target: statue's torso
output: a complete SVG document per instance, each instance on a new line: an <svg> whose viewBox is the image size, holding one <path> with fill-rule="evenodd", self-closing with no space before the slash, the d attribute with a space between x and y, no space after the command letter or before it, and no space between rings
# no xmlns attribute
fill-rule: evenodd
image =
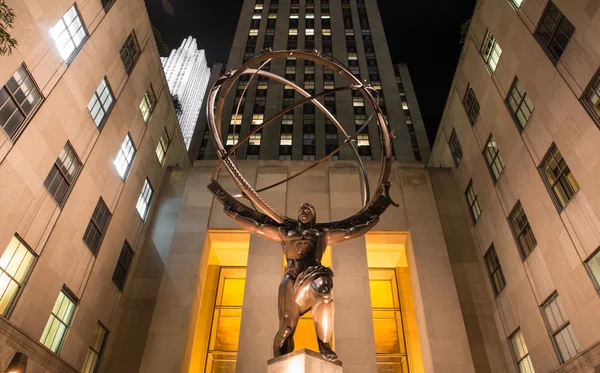
<svg viewBox="0 0 600 373"><path fill-rule="evenodd" d="M316 229L290 229L281 232L283 240L282 245L285 256L288 263L288 268L291 265L295 266L299 271L303 271L310 266L321 265L321 260L326 249L327 243L326 233Z"/></svg>

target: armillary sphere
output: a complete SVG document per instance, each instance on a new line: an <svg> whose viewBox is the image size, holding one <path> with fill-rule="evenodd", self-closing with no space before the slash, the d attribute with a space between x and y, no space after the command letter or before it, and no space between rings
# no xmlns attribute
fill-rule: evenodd
<svg viewBox="0 0 600 373"><path fill-rule="evenodd" d="M266 201L262 199L259 193L291 180L322 163L346 145L350 146L357 159L361 175L362 208L351 216L341 221L316 224L319 226L332 229L349 227L366 222L371 216L383 213L390 204L397 206L389 197L389 177L392 159L392 149L390 133L379 105L379 94L376 89L356 78L349 69L333 58L313 50L289 50L277 51L265 50L262 54L250 60L238 69L230 72L219 78L210 90L207 103L207 115L209 128L220 160L208 188L222 203L229 206L239 213L251 217L257 221L290 225L296 223L295 219L290 218L271 207ZM239 171L235 161L235 153L239 146L250 139L252 135L286 113L309 102L314 104L334 124L345 139L342 144L330 153L301 171L285 179L256 191ZM238 118L238 113L249 83L257 76L265 77L289 86L305 98L285 108L259 124L253 127L247 136L228 150L222 142L221 122L225 100L230 90L242 75L251 75L238 102L234 118ZM268 64L277 59L286 59L291 57L312 61L332 70L347 81L348 85L312 95L293 82L263 69ZM359 91L373 111L368 119L356 133L349 135L338 121L318 99L342 90ZM376 120L379 127L382 154L379 180L375 191L371 194L368 177L362 160L359 155L356 143L357 136L372 120ZM216 181L219 172L223 164L241 191L240 196L232 196ZM255 209L250 208L235 198L242 196L247 198Z"/></svg>

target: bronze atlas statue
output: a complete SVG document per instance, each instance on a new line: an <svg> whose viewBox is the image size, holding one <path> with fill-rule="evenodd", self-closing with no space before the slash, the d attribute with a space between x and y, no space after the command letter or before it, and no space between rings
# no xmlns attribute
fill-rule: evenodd
<svg viewBox="0 0 600 373"><path fill-rule="evenodd" d="M225 213L232 218L244 229L253 234L281 244L287 263L278 294L279 329L274 339L273 351L276 357L292 352L294 348L293 337L300 317L308 311L312 312L320 352L326 359L334 361L338 359L330 344L334 327L333 276L332 270L322 265L321 261L327 246L362 236L376 225L380 216L393 202L389 196L389 176L392 160L391 135L378 103L379 95L377 90L359 80L341 63L317 51L299 50L274 51L265 50L261 55L249 61L237 70L228 73L216 81L209 94L207 108L208 122L220 161L208 188L224 206ZM235 160L235 151L255 133L287 112L309 102L319 108L345 138L344 142L328 155L286 179L256 191L238 170ZM362 178L361 185L363 207L351 216L339 221L324 223L316 223L317 212L311 204L305 203L300 206L296 219L289 218L268 205L261 197L259 193L291 180L322 163L346 145L350 146L356 157ZM249 83L256 76L267 78L289 86L306 98L283 109L259 125L255 125L243 140L232 146L226 147L223 143L220 123L227 94L242 75L251 75L237 103L236 118ZM263 69L273 61L291 57L312 61L332 70L348 81L348 85L312 95L294 83ZM342 90L360 91L371 111L369 118L355 134L349 135L335 118L318 99ZM364 165L357 150L356 138L374 118L378 125L382 150L381 168L378 185L372 196ZM224 165L242 193L232 196L218 183L217 178L219 171ZM250 202L251 208L239 201L242 197Z"/></svg>

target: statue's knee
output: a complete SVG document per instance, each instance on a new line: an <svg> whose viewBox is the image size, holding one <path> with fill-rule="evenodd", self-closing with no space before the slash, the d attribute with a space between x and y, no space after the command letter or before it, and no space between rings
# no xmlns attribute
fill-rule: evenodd
<svg viewBox="0 0 600 373"><path fill-rule="evenodd" d="M331 295L331 291L333 284L331 277L321 276L313 281L311 285L312 288L316 294L326 300L331 300L332 296Z"/></svg>
<svg viewBox="0 0 600 373"><path fill-rule="evenodd" d="M285 326L279 330L275 338L274 343L277 346L282 346L285 341L290 337L292 333L292 329L288 326Z"/></svg>

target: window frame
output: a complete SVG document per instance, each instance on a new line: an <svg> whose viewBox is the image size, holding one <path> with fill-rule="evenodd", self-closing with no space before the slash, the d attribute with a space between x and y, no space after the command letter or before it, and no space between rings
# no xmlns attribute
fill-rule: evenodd
<svg viewBox="0 0 600 373"><path fill-rule="evenodd" d="M458 137L456 130L456 128L453 128L453 130L448 140L448 144L456 167L458 167L460 164L464 156L464 153L462 149L462 146ZM460 159L457 159L456 152L460 151ZM456 149L453 145L453 139L456 139Z"/></svg>
<svg viewBox="0 0 600 373"><path fill-rule="evenodd" d="M157 105L157 98L153 88L152 84L150 83L143 96L139 106L140 112L144 121L147 126L152 118L152 115ZM148 114L147 118L144 118L144 112L142 108L143 103L147 105L148 112L146 113Z"/></svg>
<svg viewBox="0 0 600 373"><path fill-rule="evenodd" d="M543 319L549 335L552 341L553 346L561 365L569 361L579 353L581 347L573 332L572 338L573 336L572 342L574 342L577 353L567 359L563 357L555 338L558 335L565 329L569 328L569 334L571 335L572 330L570 327L570 321L563 314L563 308L558 299L559 293L555 289L542 303L539 307ZM562 324L557 325L556 329L552 329L549 321L546 315L545 308L549 306L552 302L556 302L556 305L563 319Z"/></svg>
<svg viewBox="0 0 600 373"><path fill-rule="evenodd" d="M74 187L83 168L83 163L79 157L69 140L65 145L62 149L45 179L43 185L60 209L62 209L66 203ZM63 181L68 183L69 186L62 198L61 201L57 201L54 194L50 190L48 184L47 186L48 179L52 171L56 168L59 174L63 179ZM60 156L65 149L68 148L68 154L73 154L73 161L79 162L79 166L76 171L73 175L71 182L67 182L67 179L61 168L57 166L57 162L60 160Z"/></svg>
<svg viewBox="0 0 600 373"><path fill-rule="evenodd" d="M518 12L521 7L522 3L525 0L508 0L510 4L513 8L514 10ZM518 5L517 3L518 1Z"/></svg>
<svg viewBox="0 0 600 373"><path fill-rule="evenodd" d="M24 289L37 263L39 256L25 241L21 236L15 233L11 239L11 240L16 239L33 257L32 264L23 278L23 280L20 284L11 275L7 273L6 269L0 268L0 275L3 273L7 275L9 279L19 284L18 289L15 293L13 297L3 313L0 313L0 317L5 317L3 318L9 319L13 312ZM5 254L8 247L8 245L4 250L0 256L0 259Z"/></svg>
<svg viewBox="0 0 600 373"><path fill-rule="evenodd" d="M113 166L114 166L117 173L124 183L126 181L131 170L137 153L137 149L130 133L128 131L124 140L121 144L118 151L116 156L113 162ZM123 159L127 160L126 154L123 150L123 146L128 138L130 143L133 150L130 162L127 162L127 166L122 175L120 175L118 167L116 163L123 152Z"/></svg>
<svg viewBox="0 0 600 373"><path fill-rule="evenodd" d="M587 96L594 91L599 98L599 112L600 110L600 67L594 75L587 86L579 100L588 114L598 127L600 127L600 112L596 113L596 111L587 99Z"/></svg>
<svg viewBox="0 0 600 373"><path fill-rule="evenodd" d="M520 326L507 338L512 357L518 372L525 373L521 371L519 364L524 361L528 358L528 360L531 366L533 365L531 359L529 351L527 346L524 340L525 339L522 332ZM518 359L517 354L514 349L512 341L517 334L519 333L524 342L524 346L527 350L527 353L523 356Z"/></svg>
<svg viewBox="0 0 600 373"><path fill-rule="evenodd" d="M163 167L166 161L167 155L171 142L171 140L168 134L166 127L164 127L160 138L159 139L156 150L155 152L159 161L159 164ZM163 154L163 158L162 161L158 155L158 148L162 149ZM166 137L166 141L162 140Z"/></svg>
<svg viewBox="0 0 600 373"><path fill-rule="evenodd" d="M84 363L81 369L81 373L93 373L97 372L99 364L101 360L103 351L106 344L107 338L110 332L98 319L97 324L96 332L94 335L94 339L93 344L89 346ZM100 347L97 352L93 345L96 342L97 332L100 327L104 331L104 335ZM96 356L95 362L91 364L94 366L89 370L85 370L88 365L88 358L92 354Z"/></svg>
<svg viewBox="0 0 600 373"><path fill-rule="evenodd" d="M480 53L484 61L486 67L490 75L494 75L500 61L502 53L502 49L499 45L498 41L490 29L487 29L486 35L484 39L483 43L480 49ZM498 59L493 69L490 63L494 54L496 48L497 46L500 52L498 55ZM488 57L484 51L489 40L493 39L492 45L490 49Z"/></svg>
<svg viewBox="0 0 600 373"><path fill-rule="evenodd" d="M125 71L128 76L131 76L135 67L141 56L142 52L138 42L135 30L132 30L127 36L119 51L120 58L123 64ZM130 38L132 38L137 55L135 57L129 69L127 67L123 58L123 53L122 53L124 49L127 45ZM129 52L131 52L127 47L126 50L128 52L127 57L134 56Z"/></svg>
<svg viewBox="0 0 600 373"><path fill-rule="evenodd" d="M533 115L535 110L535 106L524 88L523 88L521 83L517 76L515 76L512 83L510 88L504 101L507 108L516 126L520 133L524 131ZM523 112L522 108L524 104L530 112L525 124L521 124L518 118L517 114L519 111ZM518 107L514 111L510 104L510 99L513 98L514 99L513 93L516 89L517 94L519 97L519 101L514 100ZM519 83L523 92L523 96L520 96L517 87ZM534 107L530 108L526 101L528 97Z"/></svg>
<svg viewBox="0 0 600 373"><path fill-rule="evenodd" d="M68 323L66 323L56 315L54 313L54 305L51 311L43 333L39 343L40 343L49 350L57 356L59 356L62 349L65 343L67 336L76 314L80 301L75 295L64 283L57 297L57 302L59 297L62 293L69 300L73 303L74 309L71 315L70 319ZM42 340L48 338L48 334L44 337L49 322L54 318L58 320L58 322L66 326L65 331L58 346L56 351L54 351L49 347L46 346Z"/></svg>
<svg viewBox="0 0 600 373"><path fill-rule="evenodd" d="M113 91L108 81L107 76L104 76L101 81L99 85L94 92L93 95L88 104L88 111L98 131L102 131L103 128L108 119L109 116L113 109L116 104L116 99ZM89 107L90 104L93 99L97 99L94 101L100 103L100 110L104 110L104 114L100 122L101 123L96 123L95 119L92 115L92 113ZM108 91L109 95L113 100L110 105L105 111L104 104L101 100L100 96L98 94L98 89L103 82L104 82L106 86L106 90Z"/></svg>
<svg viewBox="0 0 600 373"><path fill-rule="evenodd" d="M471 217L473 219L473 223L476 224L481 216L483 211L480 204L478 200L478 195L475 190L473 186L473 180L471 179L468 184L465 190L464 194L467 202ZM476 217L474 211L473 213L473 208L476 204L478 207L478 213ZM468 199L472 191L473 199L472 204L470 200Z"/></svg>
<svg viewBox="0 0 600 373"><path fill-rule="evenodd" d="M564 157L554 142L553 142L540 163L537 168L547 190L559 214L564 211L569 204L575 199L575 197L580 190L580 186L570 169ZM565 168L560 170L560 174L556 178L555 182L551 184L549 180L548 180L544 171L544 167L550 157L555 158L554 149L564 161ZM554 189L555 185L565 185L559 181L566 180L568 185L572 190L572 195L568 200L564 206L562 204ZM571 174L576 183L577 189L574 188L566 174ZM560 163L554 162L558 165ZM567 195L565 192L565 198Z"/></svg>
<svg viewBox="0 0 600 373"><path fill-rule="evenodd" d="M553 0L548 1L536 26L533 36L553 64L557 65L568 46L577 29L575 27L554 2ZM549 46L554 41L556 41L555 36L559 28L566 36L566 34L560 27L560 26L564 19L570 24L574 31L568 36L568 40L564 48L560 45L562 51L557 59L550 51ZM560 14L559 21L553 20L556 24L555 28L551 33L543 24L547 15L552 18L549 14L549 9L552 7L556 8ZM539 35L539 31L543 26L550 35L550 39L546 44Z"/></svg>
<svg viewBox="0 0 600 373"><path fill-rule="evenodd" d="M511 232L513 233L513 238L515 239L517 247L521 256L522 261L525 261L534 250L537 246L537 240L534 233L526 213L525 212L521 203L518 199L515 205L507 217ZM522 235L526 233L527 227L531 233L531 237L533 238L533 245L531 248L527 248L528 252L526 253L521 243L520 238ZM521 232L516 232L513 223L513 215L518 211L516 210L520 210L522 214L521 220L526 220L525 227L519 231Z"/></svg>
<svg viewBox="0 0 600 373"><path fill-rule="evenodd" d="M74 2L53 26L50 30L50 35L59 54L64 63L68 66L70 65L86 43L90 36L89 32L76 2ZM59 22L63 22L64 28L63 33L66 31L69 35L69 41L71 41L72 43L73 37L70 32L69 27L73 22L71 22L68 26L63 19L69 12L73 7L77 17L81 23L81 27L85 33L85 35L78 46L77 44L66 60L61 54L60 49L57 44L57 40L52 34L52 30L57 26ZM75 45L74 41L72 45Z"/></svg>
<svg viewBox="0 0 600 373"><path fill-rule="evenodd" d="M506 167L506 165L500 153L499 147L498 147L496 142L491 133L484 146L482 153L486 164L492 178L494 184L496 184L500 178L503 174ZM491 162L488 158L488 151L491 147L489 145L493 140L495 145L494 147L497 151L493 154ZM503 168L499 172L498 176L495 175L493 165L497 165L496 161L500 162Z"/></svg>
<svg viewBox="0 0 600 373"><path fill-rule="evenodd" d="M135 255L135 252L127 240L124 241L122 248L113 272L112 279L113 283L121 293L123 292L133 260L133 256ZM123 255L125 252L129 253L128 262L124 264L122 262ZM118 269L121 269L121 272L118 272Z"/></svg>
<svg viewBox="0 0 600 373"><path fill-rule="evenodd" d="M496 297L505 289L507 285L506 278L503 272L497 251L495 249L495 245L492 243L484 255L484 259L485 265L489 278L491 282L492 288ZM489 259L492 253L495 257L497 263L497 267L492 268ZM501 277L502 286L499 290L496 285L495 276L498 272L500 279Z"/></svg>
<svg viewBox="0 0 600 373"><path fill-rule="evenodd" d="M154 190L147 176L144 181L140 195L137 202L136 203L136 209L141 219L145 222L149 214L149 213L154 192ZM146 204L145 212L143 217L142 214L139 209L138 206L143 197ZM146 186L148 186L150 193L149 192L149 197L147 200L144 196L144 191L146 190Z"/></svg>
<svg viewBox="0 0 600 373"><path fill-rule="evenodd" d="M92 253L94 257L97 257L109 226L110 222L112 218L112 214L109 208L105 202L102 197L100 197L93 212L85 232L82 238L85 245L89 248ZM99 222L96 222L94 218L96 211L100 207L104 207L107 215L104 224L102 231L99 226ZM90 227L98 232L100 238L97 242L95 247L91 247L91 243L86 241L87 233L90 229Z"/></svg>
<svg viewBox="0 0 600 373"><path fill-rule="evenodd" d="M598 256L599 265L600 267L600 246L584 261L584 265L592 281L597 292L600 294L600 268L599 271L597 279L596 277L590 268L588 263L592 260L597 256Z"/></svg>
<svg viewBox="0 0 600 373"><path fill-rule="evenodd" d="M469 85L465 94L463 98L463 105L465 109L468 119L473 127L476 123L480 113L480 105L474 92L471 85ZM467 102L467 99L471 96L468 95L471 94L472 100L470 106ZM476 113L473 117L473 111L476 106Z"/></svg>

